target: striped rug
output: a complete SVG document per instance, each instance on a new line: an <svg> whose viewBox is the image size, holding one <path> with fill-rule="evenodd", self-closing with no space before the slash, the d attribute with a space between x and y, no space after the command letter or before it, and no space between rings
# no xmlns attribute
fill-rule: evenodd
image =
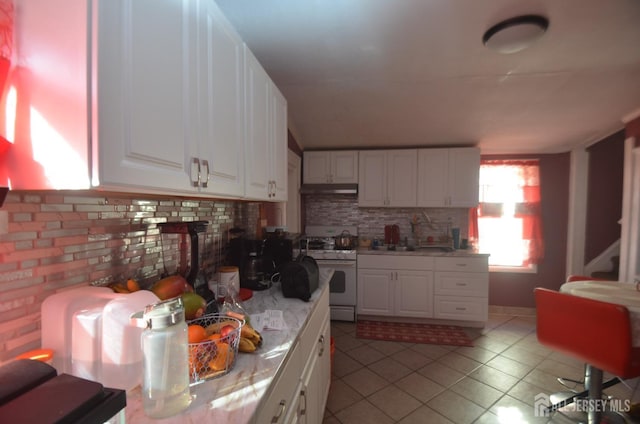
<svg viewBox="0 0 640 424"><path fill-rule="evenodd" d="M465 346L473 347L473 342L463 327L448 325L438 325L396 322L390 322L363 320L358 320L356 330L356 338L379 340L442 345Z"/></svg>

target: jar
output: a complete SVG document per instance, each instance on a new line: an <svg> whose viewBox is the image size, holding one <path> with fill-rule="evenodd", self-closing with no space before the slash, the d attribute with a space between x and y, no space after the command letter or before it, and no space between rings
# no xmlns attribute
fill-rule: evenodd
<svg viewBox="0 0 640 424"><path fill-rule="evenodd" d="M189 383L188 340L188 331L181 297L171 299L146 306L142 318L138 324L145 327L141 337L142 342L143 358L142 402L145 414L153 418L162 418L174 415L188 407L191 402Z"/></svg>

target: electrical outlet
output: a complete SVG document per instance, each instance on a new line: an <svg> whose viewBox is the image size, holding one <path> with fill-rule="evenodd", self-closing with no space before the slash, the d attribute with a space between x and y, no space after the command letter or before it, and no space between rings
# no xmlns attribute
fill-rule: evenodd
<svg viewBox="0 0 640 424"><path fill-rule="evenodd" d="M9 212L0 210L0 235L3 235L8 233L8 213Z"/></svg>

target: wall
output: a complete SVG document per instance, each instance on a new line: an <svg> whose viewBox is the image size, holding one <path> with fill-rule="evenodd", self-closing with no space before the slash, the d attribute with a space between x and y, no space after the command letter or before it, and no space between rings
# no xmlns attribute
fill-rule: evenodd
<svg viewBox="0 0 640 424"><path fill-rule="evenodd" d="M620 131L587 148L589 155L589 161L585 242L585 264L590 262L620 238L620 226L618 222L622 215L622 194L624 155L624 144L625 136L624 131Z"/></svg>
<svg viewBox="0 0 640 424"><path fill-rule="evenodd" d="M259 203L124 195L82 191L64 192L49 191L41 192L10 191L1 212L8 212L8 233L0 235L0 362L8 360L25 351L40 347L40 307L43 300L56 292L87 284L99 285L134 276L147 288L164 272L163 249L172 262L168 262L168 271L173 272L177 258L177 236L170 236L171 246L164 245L156 224L160 222L206 220L210 223L204 236L207 273L213 272L226 240L226 230L235 225L247 228L249 237L254 233L258 215Z"/></svg>
<svg viewBox="0 0 640 424"><path fill-rule="evenodd" d="M400 228L401 239L407 236L409 243L413 242L410 221L413 215L417 214L423 223L422 211L426 212L433 221L446 223L450 217L453 225L461 228L461 238L466 238L468 231L468 209L462 208L358 208L357 195L304 195L306 221L306 225L334 225L357 226L359 237L378 238L384 241L384 226L390 224L397 224ZM440 229L429 229L425 226L424 235L432 234L435 236L441 233Z"/></svg>
<svg viewBox="0 0 640 424"><path fill-rule="evenodd" d="M535 274L525 273L490 273L490 282L489 305L527 307L534 307L533 288L538 287L545 287L557 290L565 279L568 218L569 177L570 159L570 153L538 155L482 156L482 159L515 158L539 159L542 205L543 234L545 246L545 255Z"/></svg>

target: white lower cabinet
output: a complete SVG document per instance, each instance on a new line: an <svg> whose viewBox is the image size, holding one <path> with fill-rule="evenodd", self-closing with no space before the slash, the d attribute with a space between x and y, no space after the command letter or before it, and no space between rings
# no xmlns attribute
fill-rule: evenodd
<svg viewBox="0 0 640 424"><path fill-rule="evenodd" d="M442 257L389 255L365 255L358 255L357 291L358 295L357 308L358 314L380 316L409 317L472 321L486 321L488 317L488 258L484 256L470 257Z"/></svg>
<svg viewBox="0 0 640 424"><path fill-rule="evenodd" d="M429 318L433 316L433 258L421 256L398 256L358 255L358 281L357 290L358 296L357 309L359 314L370 315Z"/></svg>
<svg viewBox="0 0 640 424"><path fill-rule="evenodd" d="M475 257L471 258L436 258L434 277L434 318L476 321L486 321L488 317L488 286L489 278L487 257Z"/></svg>
<svg viewBox="0 0 640 424"><path fill-rule="evenodd" d="M283 371L272 383L270 394L257 413L254 422L258 424L268 423L287 424L299 423L312 424L318 424L322 422L331 380L330 343L329 290L327 286L321 296L305 327L301 331L296 343L291 349L291 354L283 366Z"/></svg>

